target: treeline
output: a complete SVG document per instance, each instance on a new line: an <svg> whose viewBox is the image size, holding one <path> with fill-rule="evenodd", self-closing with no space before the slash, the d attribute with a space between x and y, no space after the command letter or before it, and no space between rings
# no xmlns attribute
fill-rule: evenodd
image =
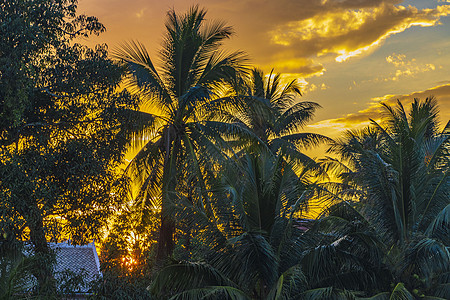
<svg viewBox="0 0 450 300"><path fill-rule="evenodd" d="M48 244L70 238L73 244L86 244L95 238L100 242L103 277L91 284L91 298L101 299L450 299L450 234L449 123L440 130L437 102L433 97L422 100L414 99L409 107L383 105L383 120L359 131L348 131L338 140L302 131L320 107L317 103L301 100L301 91L296 79L285 83L281 74L267 74L251 66L245 53L223 51L222 43L233 35L233 29L222 22L206 22L206 11L196 6L181 14L169 10L159 60L155 63L140 42L129 42L109 52L105 44L92 49L79 43L80 39L103 32L105 28L97 19L76 13L76 0L14 0L0 2L0 246L0 299L68 297L71 290L55 280L54 268L55 256ZM321 144L327 144L330 156L320 159L309 158L304 151ZM324 209L317 219L305 219L313 202ZM130 162L124 161L125 153L131 148L140 149ZM74 292L84 279L74 275L69 281Z"/></svg>

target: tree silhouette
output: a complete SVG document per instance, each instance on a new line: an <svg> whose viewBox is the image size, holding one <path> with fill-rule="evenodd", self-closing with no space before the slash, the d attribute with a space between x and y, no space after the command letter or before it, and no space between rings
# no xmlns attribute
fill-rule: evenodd
<svg viewBox="0 0 450 300"><path fill-rule="evenodd" d="M241 64L245 60L242 52L227 54L219 49L223 41L231 36L233 29L220 22L205 23L206 11L194 5L185 15L179 15L173 10L169 11L161 54L160 71L157 70L143 45L135 42L127 43L115 52L115 57L127 64L130 75L129 87L141 95L145 104L153 109L152 113L135 112L136 119L142 120L140 130L135 132L152 137L133 159L128 168L140 188L138 202L145 207L154 206L161 207L161 224L157 255L158 259L162 259L173 252L175 224L169 207L175 202L182 182L186 186L190 186L190 192L200 206L210 213L209 197L206 191L203 171L213 168L209 164L222 156L222 150L228 147L221 136L221 132L233 135L246 132L239 127L206 117L211 114L212 108L208 105L217 95L218 88L242 71Z"/></svg>

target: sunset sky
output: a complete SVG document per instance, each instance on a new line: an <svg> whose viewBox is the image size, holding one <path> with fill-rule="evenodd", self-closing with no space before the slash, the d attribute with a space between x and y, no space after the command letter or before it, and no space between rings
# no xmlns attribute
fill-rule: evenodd
<svg viewBox="0 0 450 300"><path fill-rule="evenodd" d="M291 78L298 78L303 86L303 99L317 102L323 107L306 130L327 134L334 138L343 130L367 124L369 118L379 119L379 101L393 102L399 97L406 104L415 97L422 98L433 95L438 99L441 111L441 123L445 124L450 117L450 0L428 0L412 1L390 0L234 0L207 0L192 2L183 0L80 0L78 12L97 16L108 30L99 37L92 38L89 43L107 43L111 49L126 41L137 40L145 44L152 55L156 59L164 28L166 13L171 8L182 14L193 4L198 4L208 10L207 19L222 20L235 29L235 36L224 45L229 51L242 50L248 53L252 63L268 72L273 68Z"/></svg>

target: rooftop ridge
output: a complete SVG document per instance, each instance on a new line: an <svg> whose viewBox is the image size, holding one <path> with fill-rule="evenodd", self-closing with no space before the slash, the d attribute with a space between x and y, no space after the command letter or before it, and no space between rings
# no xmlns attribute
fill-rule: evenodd
<svg viewBox="0 0 450 300"><path fill-rule="evenodd" d="M65 248L91 248L96 249L95 244L95 240L92 241L92 242L85 245L75 245L71 244L70 239L65 241L57 243L51 242L48 243L50 247Z"/></svg>

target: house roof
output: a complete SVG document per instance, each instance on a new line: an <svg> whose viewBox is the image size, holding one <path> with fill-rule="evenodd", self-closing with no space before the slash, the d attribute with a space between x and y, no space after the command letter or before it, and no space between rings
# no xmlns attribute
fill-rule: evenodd
<svg viewBox="0 0 450 300"><path fill-rule="evenodd" d="M56 263L54 267L55 275L57 278L65 272L69 272L73 274L83 274L86 282L90 282L99 276L101 276L99 260L94 242L81 246L70 245L70 240L62 243L50 243L50 247L55 251L56 257ZM85 293L89 290L87 286L80 287L78 292Z"/></svg>

